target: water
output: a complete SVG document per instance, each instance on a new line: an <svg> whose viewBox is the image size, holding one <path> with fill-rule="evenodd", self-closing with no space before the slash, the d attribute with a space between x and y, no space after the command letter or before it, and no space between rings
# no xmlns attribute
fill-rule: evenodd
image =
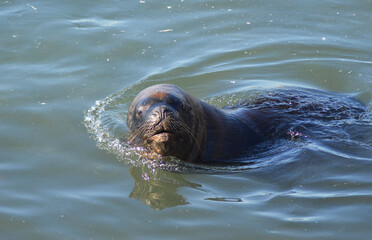
<svg viewBox="0 0 372 240"><path fill-rule="evenodd" d="M135 164L135 153L127 151L128 157L120 157L111 135L103 135L101 140L85 126L86 111L98 104L121 96L116 106L103 112L103 134L126 132L126 126L119 124L131 99L143 88L159 82L176 84L195 96L222 105L230 95L245 90L250 91L281 86L306 87L340 93L355 97L371 109L372 101L372 31L370 27L372 6L371 1L214 1L210 2L190 1L112 1L0 1L0 119L0 237L4 239L262 239L372 239L372 231L370 227L372 206L372 123L368 119L350 122L342 127L348 138L295 145L279 154L275 153L263 156L262 167L215 174L196 172L179 173L171 172L145 164Z"/></svg>

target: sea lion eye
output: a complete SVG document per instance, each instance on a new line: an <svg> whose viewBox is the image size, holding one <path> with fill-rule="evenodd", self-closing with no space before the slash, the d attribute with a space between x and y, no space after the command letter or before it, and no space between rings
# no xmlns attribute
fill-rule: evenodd
<svg viewBox="0 0 372 240"><path fill-rule="evenodd" d="M142 110L138 109L137 108L136 114L137 112L137 116L140 116L142 114Z"/></svg>

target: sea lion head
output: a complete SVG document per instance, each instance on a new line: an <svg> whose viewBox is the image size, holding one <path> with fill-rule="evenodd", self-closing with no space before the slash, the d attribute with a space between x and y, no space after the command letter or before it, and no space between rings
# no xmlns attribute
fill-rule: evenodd
<svg viewBox="0 0 372 240"><path fill-rule="evenodd" d="M197 114L200 102L177 86L166 84L159 84L147 88L141 91L134 99L130 107L127 117L127 124L132 132L129 142L134 140L138 141L148 150L164 156L174 156L183 159L188 159L200 151L200 147L197 133L199 118Z"/></svg>

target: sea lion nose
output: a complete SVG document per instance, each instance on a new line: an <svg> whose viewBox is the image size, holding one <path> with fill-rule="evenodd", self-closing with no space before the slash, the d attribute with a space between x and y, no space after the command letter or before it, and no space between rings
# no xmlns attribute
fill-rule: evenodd
<svg viewBox="0 0 372 240"><path fill-rule="evenodd" d="M161 118L165 118L165 116L170 114L172 113L171 109L166 106L160 106L158 111L159 111Z"/></svg>
<svg viewBox="0 0 372 240"><path fill-rule="evenodd" d="M156 120L160 121L164 119L164 118L172 113L172 111L168 106L164 105L160 105L155 107L152 112L152 117Z"/></svg>

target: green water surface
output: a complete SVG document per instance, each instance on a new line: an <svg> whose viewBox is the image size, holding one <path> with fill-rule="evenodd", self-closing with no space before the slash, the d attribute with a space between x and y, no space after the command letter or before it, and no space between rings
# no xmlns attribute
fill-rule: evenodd
<svg viewBox="0 0 372 240"><path fill-rule="evenodd" d="M243 89L253 89L263 87L294 86L307 87L340 93L355 97L370 108L372 100L372 2L368 0L259 1L251 0L200 1L192 0L162 1L145 0L73 1L30 1L0 0L0 239L255 239L372 239L372 123L368 120L346 126L353 134L343 142L328 141L321 144L298 147L280 154L281 163L232 174L208 174L176 173L134 165L98 144L109 137L90 133L84 124L86 111L105 99L126 90L125 102L129 102L139 90L157 82L176 84L198 98L209 99ZM277 155L267 159L275 161Z"/></svg>

